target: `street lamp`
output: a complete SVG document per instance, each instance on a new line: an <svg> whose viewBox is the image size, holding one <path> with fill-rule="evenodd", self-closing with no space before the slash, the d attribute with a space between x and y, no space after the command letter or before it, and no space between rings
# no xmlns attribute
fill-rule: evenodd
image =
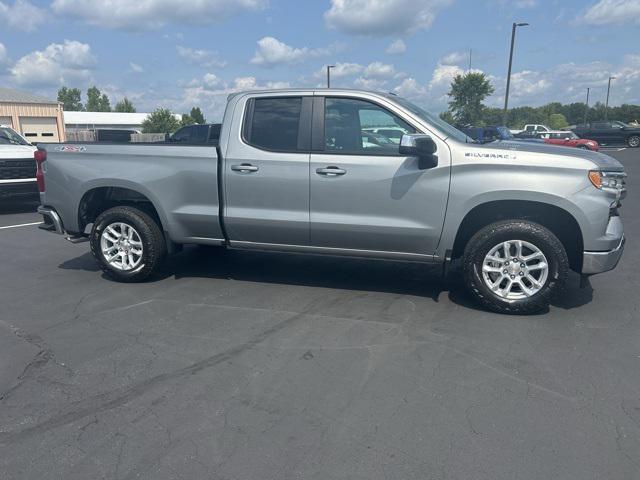
<svg viewBox="0 0 640 480"><path fill-rule="evenodd" d="M586 126L587 122L587 118L589 106L589 101L590 87L587 87L587 92L584 117L584 122L583 122Z"/></svg>
<svg viewBox="0 0 640 480"><path fill-rule="evenodd" d="M509 60L507 80L505 98L503 117L503 125L507 126L508 99L509 94L512 64L514 47L516 28L530 25L527 23L515 23L515 21L512 25L511 43Z"/></svg>
<svg viewBox="0 0 640 480"><path fill-rule="evenodd" d="M335 67L335 65L328 65L326 66L327 78L327 88L330 88L330 69Z"/></svg>
<svg viewBox="0 0 640 480"><path fill-rule="evenodd" d="M617 77L611 76L610 76L608 80L608 85L606 98L605 111L605 122L608 118L608 107L610 90L611 84L611 80L615 79Z"/></svg>

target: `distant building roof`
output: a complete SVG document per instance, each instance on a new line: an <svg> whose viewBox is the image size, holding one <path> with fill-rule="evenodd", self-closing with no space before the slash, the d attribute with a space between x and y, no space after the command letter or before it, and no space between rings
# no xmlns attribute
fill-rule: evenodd
<svg viewBox="0 0 640 480"><path fill-rule="evenodd" d="M70 125L141 125L150 113L133 113L111 112L94 112L72 111L64 111L64 118L65 124ZM181 121L181 114L173 114L177 119Z"/></svg>
<svg viewBox="0 0 640 480"><path fill-rule="evenodd" d="M52 100L47 99L47 98L29 93L11 89L3 87L0 87L0 103L22 103L45 104L58 104L59 102Z"/></svg>

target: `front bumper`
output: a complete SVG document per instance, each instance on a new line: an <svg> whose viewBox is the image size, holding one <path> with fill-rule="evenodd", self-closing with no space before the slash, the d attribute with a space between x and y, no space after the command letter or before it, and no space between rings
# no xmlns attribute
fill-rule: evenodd
<svg viewBox="0 0 640 480"><path fill-rule="evenodd" d="M614 250L599 252L595 252L585 251L583 254L583 260L582 275L591 275L605 272L614 269L617 265L624 251L625 239L623 235L619 244Z"/></svg>
<svg viewBox="0 0 640 480"><path fill-rule="evenodd" d="M0 197L6 197L22 195L32 195L34 196L38 194L37 184L35 179L5 179L0 181Z"/></svg>

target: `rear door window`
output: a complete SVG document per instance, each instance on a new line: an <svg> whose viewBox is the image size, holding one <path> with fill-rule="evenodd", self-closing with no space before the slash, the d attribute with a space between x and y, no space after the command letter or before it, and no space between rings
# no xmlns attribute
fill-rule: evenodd
<svg viewBox="0 0 640 480"><path fill-rule="evenodd" d="M285 152L298 150L298 143L302 105L302 97L288 97L284 98L255 98L249 105L244 134L245 139L250 145L267 150Z"/></svg>

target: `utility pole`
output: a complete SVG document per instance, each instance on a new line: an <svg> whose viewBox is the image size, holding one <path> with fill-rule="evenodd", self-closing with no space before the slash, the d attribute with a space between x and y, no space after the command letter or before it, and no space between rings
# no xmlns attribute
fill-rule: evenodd
<svg viewBox="0 0 640 480"><path fill-rule="evenodd" d="M326 66L327 78L327 88L330 88L330 69L335 67L335 65L328 65Z"/></svg>
<svg viewBox="0 0 640 480"><path fill-rule="evenodd" d="M584 120L584 124L588 123L587 122L588 117L589 101L590 87L587 87L587 94L585 107Z"/></svg>
<svg viewBox="0 0 640 480"><path fill-rule="evenodd" d="M528 26L528 23L515 23L515 21L512 25L512 30L510 52L509 59L507 80L505 97L503 117L503 125L506 126L507 125L508 103L512 65L515 38L516 28L523 26Z"/></svg>
<svg viewBox="0 0 640 480"><path fill-rule="evenodd" d="M608 85L606 98L605 109L605 122L608 118L608 109L610 90L611 84L611 80L615 79L617 77L610 76L608 80Z"/></svg>
<svg viewBox="0 0 640 480"><path fill-rule="evenodd" d="M468 72L471 72L472 60L472 50L470 47L469 52L469 67Z"/></svg>

